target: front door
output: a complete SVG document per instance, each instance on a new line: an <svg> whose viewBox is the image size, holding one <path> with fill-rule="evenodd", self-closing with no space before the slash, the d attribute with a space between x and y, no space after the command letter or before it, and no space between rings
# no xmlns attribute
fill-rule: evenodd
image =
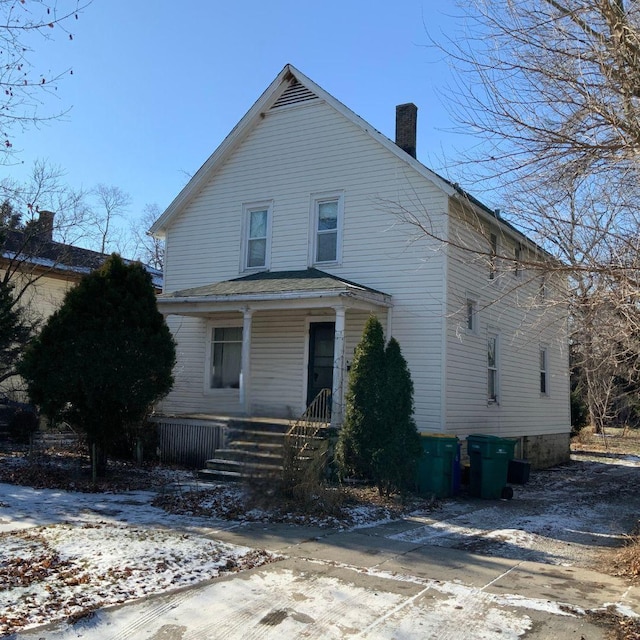
<svg viewBox="0 0 640 640"><path fill-rule="evenodd" d="M332 390L333 380L334 352L335 322L318 322L310 324L309 341L309 361L308 368L307 407L324 387Z"/></svg>

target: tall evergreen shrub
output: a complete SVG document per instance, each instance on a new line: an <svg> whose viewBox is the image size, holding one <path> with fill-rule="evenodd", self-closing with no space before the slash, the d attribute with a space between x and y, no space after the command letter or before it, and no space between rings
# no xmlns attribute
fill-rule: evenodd
<svg viewBox="0 0 640 640"><path fill-rule="evenodd" d="M385 418L384 444L374 457L376 480L379 490L387 495L393 490L403 492L412 488L415 483L417 462L422 453L420 438L413 416L414 410L414 388L407 362L403 356L398 341L392 337L385 350L385 363L386 383L383 398Z"/></svg>
<svg viewBox="0 0 640 640"><path fill-rule="evenodd" d="M346 400L345 420L340 432L336 450L336 456L341 476L354 476L366 478L372 478L374 474L373 463L373 454L381 447L386 417L382 401L386 378L384 360L384 336L381 323L372 315L366 322L361 340L356 347L350 371Z"/></svg>
<svg viewBox="0 0 640 640"><path fill-rule="evenodd" d="M393 337L385 349L383 331L380 323L373 315L366 323L361 342L357 345L350 373L346 404L345 422L340 432L336 452L336 456L341 476L352 476L369 479L375 483L380 493L388 495L393 491L405 491L413 487L417 461L422 452L419 436L413 417L413 385L406 361L402 355L399 343Z"/></svg>
<svg viewBox="0 0 640 640"><path fill-rule="evenodd" d="M19 366L19 372L27 382L30 396L46 415L55 419L61 416L76 428L86 433L92 451L97 452L94 461L100 476L106 471L106 457L115 442L122 437L124 430L142 420L153 403L165 395L173 384L172 369L175 362L175 343L165 322L158 310L150 275L140 263L127 264L114 253L101 268L84 277L77 286L67 293L61 306L48 320L40 334L30 344Z"/></svg>

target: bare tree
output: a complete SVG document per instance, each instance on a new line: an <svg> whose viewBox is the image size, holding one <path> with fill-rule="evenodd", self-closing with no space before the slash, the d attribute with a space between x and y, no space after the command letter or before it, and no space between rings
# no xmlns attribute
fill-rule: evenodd
<svg viewBox="0 0 640 640"><path fill-rule="evenodd" d="M98 184L91 192L95 204L92 208L90 224L92 228L90 234L94 241L96 250L102 253L117 251L121 253L126 252L126 241L124 229L118 223L125 218L131 203L130 195L117 186L102 184Z"/></svg>
<svg viewBox="0 0 640 640"><path fill-rule="evenodd" d="M55 213L53 232L53 237L59 242L82 245L89 241L88 227L92 221L88 203L88 192L70 187L66 182L66 173L60 166L52 164L47 160L41 159L34 162L29 177L23 182L8 178L0 180L0 199L11 203L23 226L28 226L37 220L40 211L50 211Z"/></svg>
<svg viewBox="0 0 640 640"><path fill-rule="evenodd" d="M489 186L500 194L502 215L557 259L539 267L566 275L571 291L572 326L586 382L592 419L599 427L610 418L617 394L611 383L615 378L634 376L635 359L628 354L638 349L640 281L640 161L640 4L623 0L470 0L459 3L466 17L465 32L435 43L453 60L457 81L448 93L457 120L466 132L473 132L484 140L478 155L470 155L457 167L466 180Z"/></svg>
<svg viewBox="0 0 640 640"><path fill-rule="evenodd" d="M80 12L90 3L77 0L40 1L30 0L0 0L0 141L2 148L0 155L0 164L6 164L11 161L14 144L15 132L36 124L57 118L61 115L60 111L42 111L48 98L53 95L62 78L73 73L71 68L55 70L41 68L34 63L34 53L37 46L42 46L43 41L52 40L57 34L67 40L73 40L72 24L78 19Z"/></svg>
<svg viewBox="0 0 640 640"><path fill-rule="evenodd" d="M149 234L148 230L159 217L162 213L157 203L146 204L143 210L141 217L132 224L131 229L131 234L136 245L136 248L133 256L142 262L162 271L164 261L164 252L165 248L164 241L159 238Z"/></svg>

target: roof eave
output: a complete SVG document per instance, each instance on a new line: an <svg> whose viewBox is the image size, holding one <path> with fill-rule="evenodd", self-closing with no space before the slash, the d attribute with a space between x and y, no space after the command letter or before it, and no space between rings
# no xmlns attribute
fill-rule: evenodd
<svg viewBox="0 0 640 640"><path fill-rule="evenodd" d="M320 303L316 306L326 306L331 302L348 306L355 306L387 308L392 306L391 297L385 294L378 295L371 292L361 291L356 292L345 290L338 291L332 290L317 290L315 291L299 291L272 293L254 293L218 295L183 296L173 296L165 294L158 297L158 305L161 311L168 313L176 313L178 308L183 312L191 308L199 307L199 311L213 310L217 307L225 307L239 309L246 307L282 308L284 302L288 306L295 302L305 307L311 306L314 301Z"/></svg>
<svg viewBox="0 0 640 640"><path fill-rule="evenodd" d="M213 153L198 170L176 197L165 211L154 223L149 230L151 235L163 236L169 223L174 216L198 191L214 170L239 143L244 138L261 116L262 112L272 104L278 97L277 89L291 73L292 66L287 64L238 123L234 127Z"/></svg>

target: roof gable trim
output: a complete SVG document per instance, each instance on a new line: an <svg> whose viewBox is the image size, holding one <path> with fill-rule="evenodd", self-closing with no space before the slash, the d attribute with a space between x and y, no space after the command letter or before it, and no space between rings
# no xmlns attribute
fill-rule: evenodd
<svg viewBox="0 0 640 640"><path fill-rule="evenodd" d="M213 153L200 168L165 211L151 227L150 233L162 236L172 220L200 190L213 174L218 166L240 143L268 110L319 99L324 101L346 118L451 197L455 192L452 185L412 157L360 117L291 65L287 64L264 92Z"/></svg>

